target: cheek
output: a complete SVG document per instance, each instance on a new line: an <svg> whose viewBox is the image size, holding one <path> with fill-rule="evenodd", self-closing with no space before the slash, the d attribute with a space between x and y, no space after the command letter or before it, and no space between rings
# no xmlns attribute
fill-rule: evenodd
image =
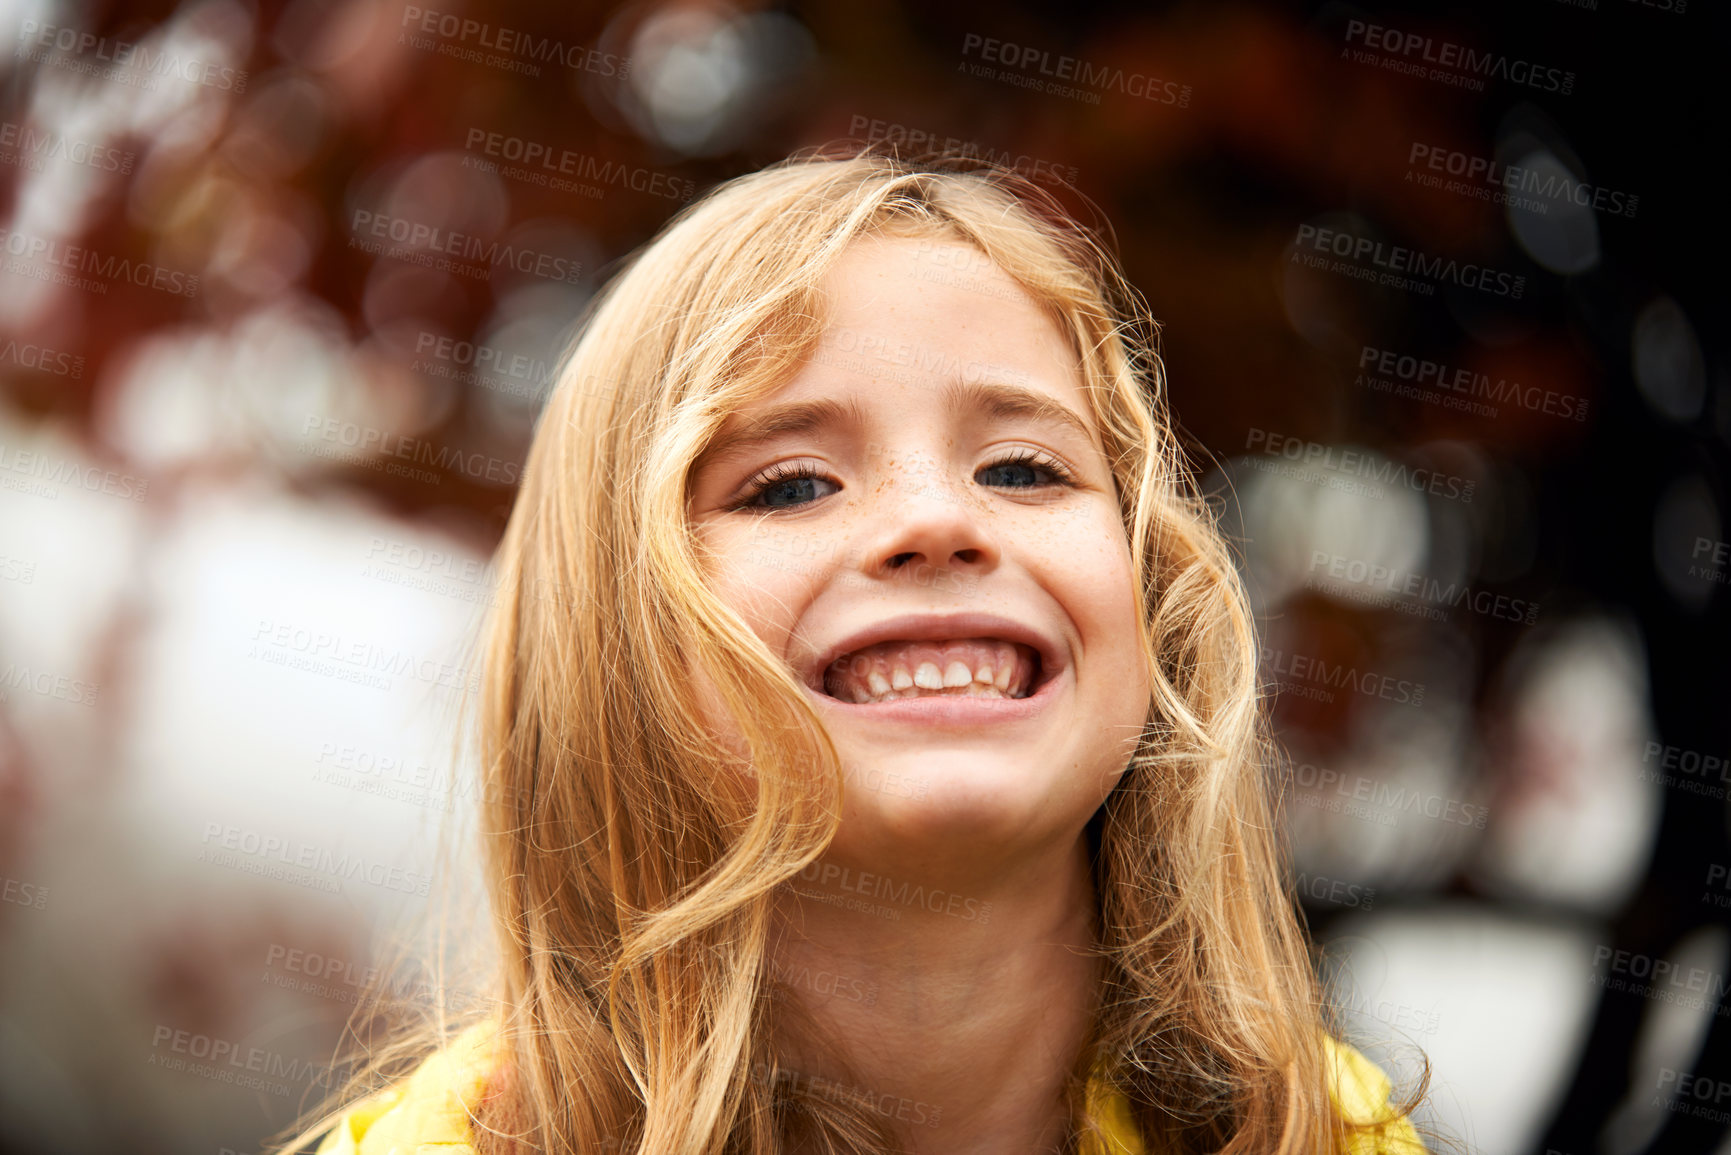
<svg viewBox="0 0 1731 1155"><path fill-rule="evenodd" d="M1076 535L1063 554L1067 607L1082 634L1092 668L1110 688L1109 699L1101 705L1116 723L1141 725L1152 690L1141 640L1139 589L1128 544L1114 510L1109 518Z"/></svg>
<svg viewBox="0 0 1731 1155"><path fill-rule="evenodd" d="M712 530L702 535L710 553L706 576L710 590L722 603L737 612L774 653L786 654L788 636L820 580L827 552L826 542L811 532L795 532L769 523L723 532Z"/></svg>
<svg viewBox="0 0 1731 1155"><path fill-rule="evenodd" d="M1154 692L1141 634L1138 588L1129 548L1119 530L1117 537L1097 541L1091 577L1083 596L1087 599L1095 645L1091 654L1093 720L1098 756L1107 773L1096 785L1097 795L1090 795L1090 803L1098 805L1117 784L1147 725Z"/></svg>
<svg viewBox="0 0 1731 1155"><path fill-rule="evenodd" d="M740 617L771 654L785 661L794 647L794 636L819 589L831 577L834 566L826 551L825 541L810 531L794 531L771 525L705 535L704 542L707 548L706 585L717 601ZM730 735L730 748L737 745L736 727L720 707L712 682L706 682L706 715Z"/></svg>
<svg viewBox="0 0 1731 1155"><path fill-rule="evenodd" d="M742 534L733 537L705 536L709 562L704 575L709 589L719 602L738 614L773 655L787 655L792 631L809 599L817 567L812 558L793 552L804 547L792 544L786 535ZM740 728L728 711L712 674L698 667L690 672L690 684L715 747L731 754L739 761L729 783L741 801L754 797L756 788L748 766L748 752Z"/></svg>
<svg viewBox="0 0 1731 1155"><path fill-rule="evenodd" d="M1066 589L1071 611L1086 632L1091 626L1097 648L1138 649L1135 626L1139 612L1137 581L1127 540L1114 512L1110 518L1098 517L1077 522L1055 555L1060 559L1060 589Z"/></svg>

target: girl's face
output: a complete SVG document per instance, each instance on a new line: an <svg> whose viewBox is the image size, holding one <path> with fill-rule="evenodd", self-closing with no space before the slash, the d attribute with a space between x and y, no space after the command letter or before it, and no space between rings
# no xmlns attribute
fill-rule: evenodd
<svg viewBox="0 0 1731 1155"><path fill-rule="evenodd" d="M802 679L843 760L847 803L831 857L881 869L973 865L1072 844L1126 766L1146 715L1151 692L1138 640L1135 580L1112 477L1071 348L1051 319L1005 274L972 247L944 241L874 238L856 242L827 278L828 323L816 353L780 391L732 415L694 472L691 511L696 531L713 552L712 587Z"/></svg>

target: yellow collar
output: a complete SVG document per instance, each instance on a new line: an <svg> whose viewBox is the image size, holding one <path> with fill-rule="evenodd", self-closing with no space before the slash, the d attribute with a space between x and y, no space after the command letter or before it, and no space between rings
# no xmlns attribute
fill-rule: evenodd
<svg viewBox="0 0 1731 1155"><path fill-rule="evenodd" d="M1119 1091L1096 1079L1088 1085L1088 1103L1091 1113L1100 1123L1102 1131L1100 1135L1084 1135L1079 1147L1078 1155L1144 1155L1144 1147L1134 1122L1129 1101Z"/></svg>
<svg viewBox="0 0 1731 1155"><path fill-rule="evenodd" d="M317 1148L316 1155L388 1155L393 1151L418 1151L422 1145L440 1145L441 1155L474 1155L469 1119L471 1107L480 1101L494 1059L492 1023L482 1023L463 1032L451 1045L429 1057L410 1077L352 1106ZM1355 1049L1325 1036L1325 1057L1331 1073L1330 1097L1343 1117L1378 1129L1355 1133L1346 1155L1423 1155L1424 1149L1408 1120L1389 1110L1390 1083L1379 1069ZM1102 1127L1102 1135L1085 1137L1079 1155L1147 1155L1125 1096L1097 1081L1089 1085L1089 1105Z"/></svg>
<svg viewBox="0 0 1731 1155"><path fill-rule="evenodd" d="M1362 1129L1349 1132L1344 1155L1425 1155L1425 1148L1409 1119L1390 1108L1391 1085L1385 1073L1358 1050L1323 1034L1324 1061L1329 1075L1329 1096L1336 1111L1345 1121ZM1097 1081L1089 1085L1089 1105L1101 1124L1103 1135L1084 1137L1078 1155L1146 1155L1146 1148L1136 1127L1129 1101L1118 1090Z"/></svg>

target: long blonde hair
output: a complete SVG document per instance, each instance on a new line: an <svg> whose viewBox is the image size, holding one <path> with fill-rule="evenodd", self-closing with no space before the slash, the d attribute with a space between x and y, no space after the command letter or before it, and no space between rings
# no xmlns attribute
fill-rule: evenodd
<svg viewBox="0 0 1731 1155"><path fill-rule="evenodd" d="M791 671L711 589L685 514L690 468L730 412L778 387L813 349L823 326L819 281L852 242L873 235L943 238L973 245L1048 310L1073 345L1116 483L1140 589L1145 652L1154 689L1143 736L1124 776L1091 823L1103 982L1089 1046L1076 1060L1070 1099L1078 1133L1098 1126L1083 1088L1093 1079L1123 1092L1151 1151L1339 1151L1347 1130L1330 1105L1319 1037L1328 1025L1280 859L1250 613L1226 546L1196 492L1167 419L1155 324L1107 251L1047 193L1000 170L911 165L886 156L800 157L726 183L681 213L601 293L543 414L499 555L500 595L484 641L482 843L499 949L500 1076L479 1113L478 1150L764 1155L794 1147L854 1153L894 1150L894 1139L871 1109L844 1096L803 1096L775 1078L777 1025L785 1026L768 955L776 893L826 849L839 821L842 776L836 753ZM715 741L693 670L736 723L739 744Z"/></svg>

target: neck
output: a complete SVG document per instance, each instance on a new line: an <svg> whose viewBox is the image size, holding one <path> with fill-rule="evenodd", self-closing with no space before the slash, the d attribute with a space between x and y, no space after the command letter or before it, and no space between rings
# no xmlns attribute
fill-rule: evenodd
<svg viewBox="0 0 1731 1155"><path fill-rule="evenodd" d="M812 1035L790 1033L782 1042L789 1077L819 1091L827 1083L866 1089L911 1153L1043 1153L1058 1150L1069 1127L1063 1089L1087 1036L1098 982L1093 919L1095 896L1085 838L1047 854L1024 857L1011 868L942 877L880 874L823 859L794 880L771 955L775 974Z"/></svg>

